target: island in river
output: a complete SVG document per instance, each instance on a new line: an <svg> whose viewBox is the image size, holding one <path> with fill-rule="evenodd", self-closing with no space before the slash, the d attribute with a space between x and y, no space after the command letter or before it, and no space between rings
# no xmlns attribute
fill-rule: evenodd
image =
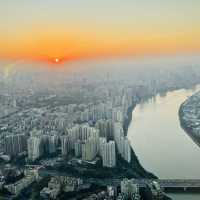
<svg viewBox="0 0 200 200"><path fill-rule="evenodd" d="M180 106L179 113L180 122L182 127L194 141L196 144L200 146L200 92L198 92L196 93L190 97Z"/></svg>

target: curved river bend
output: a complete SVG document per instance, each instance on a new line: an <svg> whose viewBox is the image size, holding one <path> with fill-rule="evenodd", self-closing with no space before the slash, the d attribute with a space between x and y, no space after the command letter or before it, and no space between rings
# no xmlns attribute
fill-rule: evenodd
<svg viewBox="0 0 200 200"><path fill-rule="evenodd" d="M141 163L144 168L153 173L160 178L173 179L177 178L184 179L200 179L200 149L184 131L180 126L178 112L180 105L190 96L199 90L199 85L196 89L190 90L185 90L185 89L169 92L164 96L157 95L157 96L138 105L136 107L133 111L133 119L128 130L128 137L133 148ZM200 199L200 195L178 195L172 194L173 199L189 200Z"/></svg>

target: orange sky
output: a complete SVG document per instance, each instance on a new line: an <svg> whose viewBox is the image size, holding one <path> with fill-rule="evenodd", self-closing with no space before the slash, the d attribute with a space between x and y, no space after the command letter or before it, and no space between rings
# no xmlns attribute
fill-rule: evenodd
<svg viewBox="0 0 200 200"><path fill-rule="evenodd" d="M108 3L104 0L100 3L96 3L88 0L83 4L82 2L67 4L64 0L53 1L47 0L43 3L31 0L29 2L22 0L22 2L14 3L10 0L0 3L0 11L3 18L0 19L0 58L9 58L53 60L57 58L65 60L69 60L99 57L158 54L189 53L196 53L200 52L200 42L199 38L200 32L199 13L200 5L199 1L192 0L190 1L175 1L169 0L168 3L159 4L160 1L154 0L149 4L147 0L143 0L139 3L135 1L126 0L125 2L112 0Z"/></svg>

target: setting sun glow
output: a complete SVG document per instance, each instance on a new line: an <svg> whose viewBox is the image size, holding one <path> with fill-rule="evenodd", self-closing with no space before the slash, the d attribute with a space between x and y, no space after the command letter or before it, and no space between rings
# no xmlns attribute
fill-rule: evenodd
<svg viewBox="0 0 200 200"><path fill-rule="evenodd" d="M188 1L184 0L180 2L177 0L162 1L152 0L151 3L147 0L136 1L116 1L112 0L92 1L87 0L83 1L66 1L62 0L56 1L49 0L43 1L37 1L32 0L23 2L15 1L2 1L0 8L1 17L0 20L0 58L12 58L36 60L48 61L55 64L59 64L63 62L81 59L91 59L101 57L115 57L159 54L190 53L196 53L200 52L200 44L199 40L200 30L199 20L200 16L199 10L200 6L200 1L192 0Z"/></svg>
<svg viewBox="0 0 200 200"><path fill-rule="evenodd" d="M59 63L60 60L57 58L55 58L55 62L58 63Z"/></svg>

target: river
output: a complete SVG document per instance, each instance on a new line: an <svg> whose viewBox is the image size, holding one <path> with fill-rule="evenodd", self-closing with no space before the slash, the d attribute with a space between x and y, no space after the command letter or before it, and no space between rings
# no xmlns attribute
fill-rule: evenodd
<svg viewBox="0 0 200 200"><path fill-rule="evenodd" d="M128 131L128 137L132 146L142 165L145 169L153 173L160 178L173 179L177 178L184 179L200 179L200 149L184 131L180 126L178 112L180 105L190 96L199 90L199 86L194 89L188 90L183 89L169 92L164 95L159 95L144 102L137 105L132 114L132 121L130 124ZM200 194L196 195L190 194L169 194L173 199L182 200L200 200Z"/></svg>

